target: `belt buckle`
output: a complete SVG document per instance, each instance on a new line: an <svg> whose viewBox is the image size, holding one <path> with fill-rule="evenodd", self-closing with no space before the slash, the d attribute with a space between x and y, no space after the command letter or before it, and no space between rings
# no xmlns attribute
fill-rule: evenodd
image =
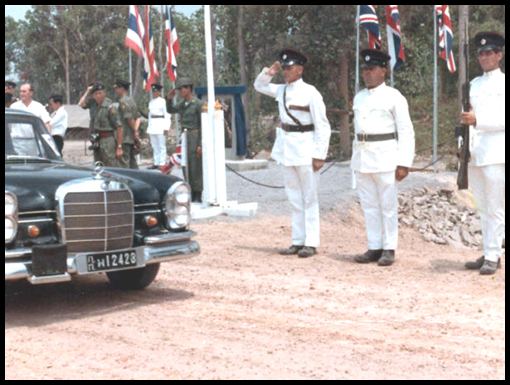
<svg viewBox="0 0 510 385"><path fill-rule="evenodd" d="M361 136L361 141L363 142L367 142L368 140L368 134L366 133L362 133Z"/></svg>

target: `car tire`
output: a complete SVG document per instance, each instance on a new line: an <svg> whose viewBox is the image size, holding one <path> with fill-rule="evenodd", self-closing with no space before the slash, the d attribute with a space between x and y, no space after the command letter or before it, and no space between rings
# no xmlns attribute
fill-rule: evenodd
<svg viewBox="0 0 510 385"><path fill-rule="evenodd" d="M108 278L115 289L126 290L142 290L149 286L155 279L159 271L160 263L148 265L143 268L138 269L114 272L107 273Z"/></svg>

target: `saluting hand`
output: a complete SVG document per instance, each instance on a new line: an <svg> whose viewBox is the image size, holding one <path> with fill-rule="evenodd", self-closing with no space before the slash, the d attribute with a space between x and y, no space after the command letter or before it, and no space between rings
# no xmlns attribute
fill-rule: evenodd
<svg viewBox="0 0 510 385"><path fill-rule="evenodd" d="M169 92L167 96L167 98L171 100L175 97L176 93L176 89L175 88Z"/></svg>
<svg viewBox="0 0 510 385"><path fill-rule="evenodd" d="M270 68L267 73L267 75L273 77L277 75L278 75L281 65L279 61L276 61Z"/></svg>

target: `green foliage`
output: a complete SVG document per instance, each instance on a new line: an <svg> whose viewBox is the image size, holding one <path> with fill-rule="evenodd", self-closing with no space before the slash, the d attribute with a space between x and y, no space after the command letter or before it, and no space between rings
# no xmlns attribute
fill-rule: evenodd
<svg viewBox="0 0 510 385"><path fill-rule="evenodd" d="M329 109L348 109L354 95L356 56L356 5L215 5L214 10L216 37L215 80L218 85L240 84L243 75L248 87L247 110L253 138L258 138L259 116L278 116L277 106L274 101L255 92L252 85L260 71L278 59L278 52L287 45L304 51L311 59L305 70L305 80L319 88ZM21 79L36 84L36 98L44 102L53 93L66 91L65 71L69 74L69 87L70 102L76 103L88 84L98 80L110 86L116 77L129 78L128 51L124 44L128 19L128 6L41 5L33 7L24 21L17 22L10 18L5 17L5 76L12 66ZM399 5L406 58L404 69L395 73L395 85L409 100L413 120L422 145L429 144L432 129L433 39L433 5ZM206 85L206 68L203 9L188 17L174 13L182 52L178 56L178 75L192 78L196 85ZM440 122L441 132L449 133L457 119L457 74L449 74L444 61L439 60L439 80L441 100ZM470 40L483 29L505 33L505 5L472 5L470 9ZM153 6L152 12L157 63L167 90L173 86L165 74L165 46L160 44L163 29L159 6ZM140 58L133 54L133 72L136 96L140 106L144 107L148 100L147 94L141 91ZM454 50L458 61L458 5L450 5L455 38ZM341 88L345 79L341 78L340 67L341 59L348 67L347 78L350 100L342 98ZM470 68L471 78L479 74L476 53L472 43ZM385 11L383 6L377 6L384 44L386 47ZM362 47L367 43L365 31L361 31ZM240 49L244 50L244 61L240 60ZM144 7L138 6L142 14Z"/></svg>

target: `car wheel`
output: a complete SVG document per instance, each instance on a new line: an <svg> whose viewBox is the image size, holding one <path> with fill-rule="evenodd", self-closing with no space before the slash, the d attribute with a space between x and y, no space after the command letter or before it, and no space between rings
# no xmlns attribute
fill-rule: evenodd
<svg viewBox="0 0 510 385"><path fill-rule="evenodd" d="M158 273L161 264L152 264L142 268L138 269L114 272L106 273L109 279L114 288L124 290L142 290L149 286L155 279Z"/></svg>

